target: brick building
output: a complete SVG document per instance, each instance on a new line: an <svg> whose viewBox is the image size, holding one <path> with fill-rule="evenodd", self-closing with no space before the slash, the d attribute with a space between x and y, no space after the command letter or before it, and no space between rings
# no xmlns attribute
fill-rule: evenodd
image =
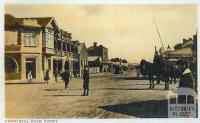
<svg viewBox="0 0 200 123"><path fill-rule="evenodd" d="M88 55L90 60L88 64L89 64L89 67L99 67L101 73L102 72L107 72L108 70L108 63L107 65L108 59L108 49L102 45L99 45L98 47L97 42L94 42L94 45L88 48L87 49ZM96 59L94 59L95 56ZM97 62L98 60L98 64ZM92 60L93 59L93 62Z"/></svg>

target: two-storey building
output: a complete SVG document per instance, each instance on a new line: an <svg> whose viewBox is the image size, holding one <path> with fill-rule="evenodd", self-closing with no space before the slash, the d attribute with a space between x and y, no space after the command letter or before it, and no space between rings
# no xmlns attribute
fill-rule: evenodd
<svg viewBox="0 0 200 123"><path fill-rule="evenodd" d="M42 34L41 27L38 23L38 22L32 19L19 19L14 17L14 16L8 14L6 15L5 16L5 79L8 80L26 80L26 76L29 71L33 72L32 73L33 78L39 79L43 78L42 67L41 58L42 60Z"/></svg>
<svg viewBox="0 0 200 123"><path fill-rule="evenodd" d="M80 43L78 40L79 43L77 45L78 51L77 55L78 61L77 69L76 67L77 71L76 69L77 75L78 77L82 77L83 75L83 71L85 66L88 65L88 56L87 49L85 43Z"/></svg>
<svg viewBox="0 0 200 123"><path fill-rule="evenodd" d="M50 79L53 79L53 74L56 68L60 71L67 67L70 67L71 41L71 34L66 31L60 29L57 23L53 17L49 17L27 18L16 18L11 15L5 15L5 71L6 79L11 79L25 80L29 71L31 71L34 79L43 80L46 70L49 69Z"/></svg>
<svg viewBox="0 0 200 123"><path fill-rule="evenodd" d="M94 42L94 45L88 48L87 49L88 54L90 61L88 62L91 62L91 64L93 64L92 66L95 67L94 64L93 62L100 61L100 63L98 63L97 62L96 67L100 67L100 72L107 72L109 67L108 60L108 49L102 45L97 46L97 42ZM92 60L93 58L93 61L91 61ZM90 63L89 64L90 67ZM99 59L101 60L98 60Z"/></svg>

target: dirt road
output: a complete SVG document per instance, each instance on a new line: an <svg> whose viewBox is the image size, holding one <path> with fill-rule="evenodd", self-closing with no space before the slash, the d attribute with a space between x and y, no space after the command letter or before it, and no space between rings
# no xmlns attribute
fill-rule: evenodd
<svg viewBox="0 0 200 123"><path fill-rule="evenodd" d="M164 83L158 84L154 90L148 90L149 84L147 80L133 80L117 79L116 76L109 74L105 74L97 76L91 77L90 84L90 89L89 96L80 96L83 92L82 87L82 79L71 79L68 90L64 90L64 84L61 80L57 83L52 81L48 84L5 84L6 104L6 117L9 118L61 118L65 119L70 118L132 118L167 117L167 107L166 96L168 91L163 90L164 86ZM170 85L170 89L177 89L175 84ZM129 76L134 74L130 72L122 76Z"/></svg>

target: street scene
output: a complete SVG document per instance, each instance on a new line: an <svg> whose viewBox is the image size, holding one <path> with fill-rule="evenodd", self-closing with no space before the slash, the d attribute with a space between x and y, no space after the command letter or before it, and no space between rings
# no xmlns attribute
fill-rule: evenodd
<svg viewBox="0 0 200 123"><path fill-rule="evenodd" d="M197 69L197 39L198 35L197 24L197 5L190 4L180 5L176 4L140 5L133 4L121 5L104 4L100 5L93 4L89 5L81 4L50 4L39 5L35 4L5 4L4 24L5 46L4 58L5 78L5 118L24 119L71 119L76 118L93 119L128 118L198 118L198 92Z"/></svg>
<svg viewBox="0 0 200 123"><path fill-rule="evenodd" d="M47 85L38 83L32 84L10 84L6 85L6 117L11 118L54 118L109 118L167 118L167 101L166 99L167 91L163 90L164 86L164 82L158 85L157 84L154 90L148 90L149 84L148 80L127 80L128 77L132 76L136 76L136 71L131 71L124 74L123 78L119 79L120 76L117 76L109 74L102 74L97 76L91 77L90 88L90 95L86 97L81 96L83 92L82 87L82 80L80 79L76 80L72 79L69 84L69 87L66 91L64 88L64 83L61 81L55 82L51 82ZM172 84L170 88L176 90L177 84ZM22 90L17 92L16 90Z"/></svg>

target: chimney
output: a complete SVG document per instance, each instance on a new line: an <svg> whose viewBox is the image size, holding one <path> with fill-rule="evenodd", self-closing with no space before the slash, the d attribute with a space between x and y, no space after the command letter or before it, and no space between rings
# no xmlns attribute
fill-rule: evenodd
<svg viewBox="0 0 200 123"><path fill-rule="evenodd" d="M97 45L97 42L94 42L94 47L98 46Z"/></svg>
<svg viewBox="0 0 200 123"><path fill-rule="evenodd" d="M197 35L193 35L193 41L196 42L197 40Z"/></svg>
<svg viewBox="0 0 200 123"><path fill-rule="evenodd" d="M183 44L184 44L188 41L186 39L183 39Z"/></svg>

